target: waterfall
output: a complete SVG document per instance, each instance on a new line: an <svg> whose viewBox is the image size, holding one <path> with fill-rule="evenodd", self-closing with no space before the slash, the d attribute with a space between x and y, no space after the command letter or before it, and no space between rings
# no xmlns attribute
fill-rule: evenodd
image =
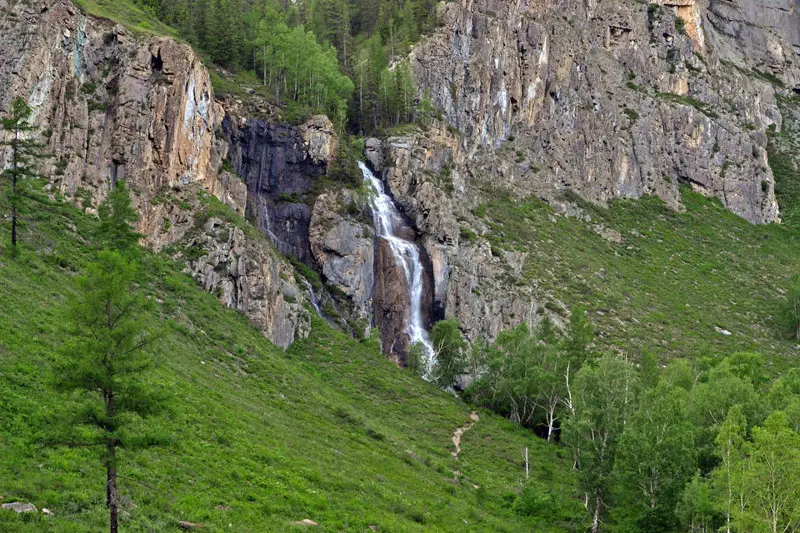
<svg viewBox="0 0 800 533"><path fill-rule="evenodd" d="M424 323L422 309L422 295L424 283L424 271L418 246L414 243L397 236L396 231L396 224L402 222L402 217L392 199L385 193L383 182L374 175L364 162L358 162L365 180L369 182L374 193L371 197L370 202L377 236L387 242L394 257L395 263L402 267L409 289L409 304L406 331L412 345L418 342L423 347L425 378L429 377L435 362L434 350Z"/></svg>
<svg viewBox="0 0 800 533"><path fill-rule="evenodd" d="M318 316L323 317L323 314L319 305L319 301L317 296L310 282L304 277L300 276L301 283L308 292L309 301L315 310Z"/></svg>

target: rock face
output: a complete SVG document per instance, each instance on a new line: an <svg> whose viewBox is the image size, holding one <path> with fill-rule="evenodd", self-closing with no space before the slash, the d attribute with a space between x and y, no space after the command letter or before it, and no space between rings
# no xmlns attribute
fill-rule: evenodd
<svg viewBox="0 0 800 533"><path fill-rule="evenodd" d="M246 214L256 220L257 224L283 254L291 255L310 265L312 260L308 240L312 202L306 196L316 183L318 178L325 175L338 145L331 122L326 117L316 116L300 127L271 123L258 119L237 117L227 114L222 124L222 131L230 147L228 158L236 172L245 179L247 190Z"/></svg>
<svg viewBox="0 0 800 533"><path fill-rule="evenodd" d="M203 225L200 231L186 243L186 249L192 251L192 257L187 260L187 271L200 282L206 290L215 294L225 306L241 311L277 345L286 348L297 338L306 337L310 329L310 316L304 305L304 300L294 280L293 269L287 263L277 260L272 256L268 245L253 237L248 238L243 230L226 221L216 218L209 218Z"/></svg>
<svg viewBox="0 0 800 533"><path fill-rule="evenodd" d="M521 191L548 194L568 188L600 204L616 197L637 197L655 193L675 208L680 207L679 182L684 182L707 195L716 196L735 213L757 224L778 219L771 171L766 163L764 131L771 125L781 126L772 86L750 67L758 67L794 82L798 71L789 58L797 41L797 16L792 10L783 22L777 15L786 0L767 1L769 9L734 7L729 2L712 2L710 7L698 0L665 1L659 4L577 2L510 2L494 0L439 4L441 29L414 49L412 65L421 94L429 94L448 122L464 134L466 155L472 172ZM506 145L515 157L495 152ZM756 56L748 54L752 43L758 46Z"/></svg>
<svg viewBox="0 0 800 533"><path fill-rule="evenodd" d="M150 203L163 189L199 183L210 190L214 189L220 158L213 132L220 118L220 109L214 102L209 75L189 46L162 37L141 41L109 21L86 18L67 0L40 0L4 7L0 27L7 37L2 53L4 60L0 65L0 81L6 89L0 97L0 111L5 112L16 95L25 95L34 112L34 121L45 133L46 151L54 156L42 169L45 175L52 176L52 187L67 197L79 197L80 202L96 207L116 180L125 180L136 193L142 217L140 228L151 245L158 246L177 237L162 232L163 209Z"/></svg>
<svg viewBox="0 0 800 533"><path fill-rule="evenodd" d="M367 217L368 209L365 198L359 199L349 191L341 191L337 193L327 193L320 196L315 203L310 222L309 242L314 261L319 268L327 284L336 288L332 291L345 296L348 300L350 316L367 324L371 322L373 306L373 293L375 285L375 254L374 233L370 222Z"/></svg>
<svg viewBox="0 0 800 533"><path fill-rule="evenodd" d="M197 217L211 194L242 215L250 201L247 185L231 173L219 172L227 149L224 140L215 136L225 113L215 101L209 75L189 46L169 39L136 37L109 21L86 17L68 0L36 0L25 2L0 1L0 30L5 38L0 45L0 112L6 114L14 97L22 95L33 109L33 120L43 134L46 152L53 156L42 163L41 173L51 177L50 188L92 212L117 180L123 180L129 185L141 217L139 230L144 234L146 243L157 250L170 244L180 248L190 238L195 248L188 268L208 290L217 293L223 303L242 311L278 345L285 346L308 332L308 317L303 308L304 297L285 263L266 245L254 242L242 230L227 224L204 225ZM318 118L307 135L317 157L324 161L326 145L320 141L327 125ZM5 162L8 154L0 151L0 161ZM299 144L306 142L296 134Z"/></svg>
<svg viewBox="0 0 800 533"><path fill-rule="evenodd" d="M468 339L493 338L500 332L524 321L534 320L541 308L532 295L530 287L508 287L504 281L509 269L520 271L525 259L509 252L498 258L487 242L472 242L461 237L459 220L472 219L468 209L477 201L476 192L471 190L463 178L463 155L459 147L458 136L448 132L443 124L434 124L426 133L388 139L381 144L380 158L384 163L382 176L393 196L420 230L418 241L426 253L426 267L431 283L426 306L432 320L456 317ZM382 256L379 246L376 273L376 303L380 300L377 295L383 291L387 306L375 306L375 323L395 324L408 290L402 283L403 272L393 273L390 254Z"/></svg>

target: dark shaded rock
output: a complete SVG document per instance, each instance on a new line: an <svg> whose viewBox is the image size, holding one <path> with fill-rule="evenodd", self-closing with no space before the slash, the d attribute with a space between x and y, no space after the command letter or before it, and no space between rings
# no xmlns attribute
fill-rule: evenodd
<svg viewBox="0 0 800 533"><path fill-rule="evenodd" d="M247 198L246 215L252 218L276 246L281 253L291 255L310 265L312 260L308 241L309 223L311 216L311 207L304 202L304 195L314 187L316 180L327 173L327 161L321 156L313 157L300 128L287 125L270 123L257 119L239 119L227 114L222 124L222 133L229 145L228 159L247 185ZM314 150L318 155L327 153L320 140L315 135Z"/></svg>
<svg viewBox="0 0 800 533"><path fill-rule="evenodd" d="M378 239L376 245L376 273L374 303L374 324L380 331L384 353L391 356L399 365L404 363L409 340L405 331L408 324L408 310L410 306L409 289L402 266L397 263L390 247L384 239Z"/></svg>

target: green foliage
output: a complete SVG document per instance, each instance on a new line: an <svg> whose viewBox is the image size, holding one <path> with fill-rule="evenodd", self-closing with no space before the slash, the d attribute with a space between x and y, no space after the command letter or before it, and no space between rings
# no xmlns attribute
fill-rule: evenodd
<svg viewBox="0 0 800 533"><path fill-rule="evenodd" d="M677 506L676 513L678 519L683 530L692 533L702 533L714 531L714 524L719 522L720 509L711 485L697 473L690 483L686 485Z"/></svg>
<svg viewBox="0 0 800 533"><path fill-rule="evenodd" d="M676 16L674 23L675 24L675 28L677 32L683 35L686 35L686 23L684 19L679 16Z"/></svg>
<svg viewBox="0 0 800 533"><path fill-rule="evenodd" d="M623 110L623 111L630 121L631 123L635 123L640 117L638 113L633 109L626 107Z"/></svg>
<svg viewBox="0 0 800 533"><path fill-rule="evenodd" d="M109 446L109 455L104 455L104 462L113 461L113 447L135 447L153 439L139 435L141 419L154 413L161 407L159 397L151 391L146 372L153 364L153 356L144 350L153 339L147 332L147 325L143 319L149 304L134 287L138 266L115 251L104 250L98 253L97 260L89 264L85 273L77 282L79 296L70 304L67 314L69 327L67 339L60 348L64 356L55 367L54 384L58 391L73 395L77 403L71 405L71 412L63 414L58 420L67 424L65 431L70 437L63 443L67 445L81 444Z"/></svg>
<svg viewBox="0 0 800 533"><path fill-rule="evenodd" d="M594 326L604 334L595 337L595 349L635 354L651 351L663 365L672 359L705 356L718 359L740 351L756 351L766 359L766 371L773 376L794 365L793 347L797 342L787 337L780 316L791 279L797 274L800 255L795 232L777 225L753 225L731 214L717 202L684 189L682 198L685 212L670 210L658 198L646 197L636 201L616 200L606 209L589 204L580 204L592 217L591 224L569 217L552 217L552 208L535 198L516 198L487 183L482 190L486 203L476 208L488 230L481 238L501 240L509 250L527 254L522 273L507 272L508 291L527 285L535 286L538 293L569 305L584 304ZM591 228L596 223L620 232L624 241L622 245L608 242ZM731 332L729 336L719 332L720 328Z"/></svg>
<svg viewBox="0 0 800 533"><path fill-rule="evenodd" d="M96 236L96 241L102 248L115 250L127 257L136 257L139 253L139 240L143 237L133 229L140 216L132 204L130 194L124 182L120 181L109 193L108 197L100 206L98 210L99 223Z"/></svg>
<svg viewBox="0 0 800 533"><path fill-rule="evenodd" d="M640 377L643 388L648 389L654 388L659 384L660 374L657 359L654 354L646 350L641 356L640 369Z"/></svg>
<svg viewBox="0 0 800 533"><path fill-rule="evenodd" d="M783 307L783 314L784 327L789 335L796 340L800 340L800 277L794 277L788 288L786 302Z"/></svg>
<svg viewBox="0 0 800 533"><path fill-rule="evenodd" d="M636 410L627 422L619 443L614 466L614 474L616 478L616 508L618 512L617 522L627 525L628 530L653 533L675 531L676 525L675 509L685 485L691 477L695 467L693 427L687 416L687 391L661 385L644 392Z"/></svg>
<svg viewBox="0 0 800 533"><path fill-rule="evenodd" d="M687 360L682 358L680 359L675 359L669 362L664 370L663 375L664 381L668 387L679 387L687 391L691 391L695 383L695 372L691 363Z"/></svg>
<svg viewBox="0 0 800 533"><path fill-rule="evenodd" d="M415 375L420 377L424 376L426 370L424 344L417 342L411 345L406 356L406 368Z"/></svg>
<svg viewBox="0 0 800 533"><path fill-rule="evenodd" d="M140 253L138 242L140 236L130 226L139 219L124 183L120 181L99 209L99 223L94 236L101 250L77 283L80 297L71 304L67 314L71 327L62 348L65 358L55 366L54 388L77 398L71 410L59 416L59 421L66 424L56 440L51 441L56 445L102 447L102 462L106 469L106 489L111 531L117 531L119 519L119 498L117 484L117 449L153 445L159 439L141 430L141 421L163 407L163 401L155 394L146 378L146 372L152 364L152 356L143 350L151 340L142 317L150 304L134 288Z"/></svg>
<svg viewBox="0 0 800 533"><path fill-rule="evenodd" d="M800 434L789 425L786 413L774 412L765 422L763 427L754 427L752 437L752 446L744 461L739 481L744 498L744 506L735 511L734 523L739 531L762 531L774 533L784 531L790 531L800 523L800 493L796 490L800 480Z"/></svg>
<svg viewBox="0 0 800 533"><path fill-rule="evenodd" d="M745 441L747 422L743 411L740 405L734 405L729 411L725 420L722 424L715 440L721 464L712 472L711 479L723 517L726 531L730 531L738 509L741 509L741 502L744 496L742 480L742 467L748 445Z"/></svg>
<svg viewBox="0 0 800 533"><path fill-rule="evenodd" d="M564 411L571 413L573 408L570 392L570 383L575 373L588 361L592 359L590 344L594 336L593 326L589 322L584 308L577 306L571 311L571 319L565 336L561 337L547 314L536 323L533 335L526 324L500 334L494 346L478 341L468 351L468 366L474 383L466 392L467 400L493 410L524 426L542 431L542 435L550 440L556 437Z"/></svg>
<svg viewBox="0 0 800 533"><path fill-rule="evenodd" d="M731 408L738 405L742 409L747 420L752 424L762 420L764 408L760 397L751 382L736 375L729 362L725 361L710 370L692 391L689 415L696 428L696 447L700 466L706 470L715 463L715 439Z"/></svg>
<svg viewBox="0 0 800 533"><path fill-rule="evenodd" d="M710 105L691 97L668 92L658 92L654 95L659 99L681 105L693 107L710 118L718 118L718 114L710 107Z"/></svg>
<svg viewBox="0 0 800 533"><path fill-rule="evenodd" d="M18 231L18 225L21 217L27 214L28 200L32 192L32 181L39 177L35 167L42 156L41 150L42 146L37 140L33 138L37 128L29 122L33 111L22 97L18 97L13 100L10 115L0 121L2 128L6 133L7 137L0 141L0 147L8 146L10 154L10 160L8 165L0 174L0 186L5 182L4 192L9 208L9 218L11 226L11 239L12 253L17 253Z"/></svg>
<svg viewBox="0 0 800 533"><path fill-rule="evenodd" d="M522 516L533 518L532 526L541 526L556 523L566 530L579 530L586 522L585 511L580 503L573 499L564 500L546 484L532 482L525 484L512 504L513 511Z"/></svg>
<svg viewBox="0 0 800 533"><path fill-rule="evenodd" d="M158 35L174 37L178 37L178 32L170 26L159 21L155 12L147 6L143 6L141 1L127 0L74 0L75 4L85 13L98 17L109 19L118 22L134 33L142 35Z"/></svg>
<svg viewBox="0 0 800 533"><path fill-rule="evenodd" d="M264 86L273 91L276 101L291 101L311 109L319 109L330 115L335 122L343 124L346 118L348 100L353 92L353 84L345 75L340 72L335 50L319 45L314 34L305 30L302 26L292 28L288 27L279 14L273 11L268 11L266 16L260 20L254 30L253 46L254 62L263 79Z"/></svg>
<svg viewBox="0 0 800 533"><path fill-rule="evenodd" d="M430 336L434 349L436 361L432 371L432 380L441 387L445 388L454 384L457 377L466 371L466 360L467 345L461 334L458 321L454 319L438 321L431 331Z"/></svg>
<svg viewBox="0 0 800 533"><path fill-rule="evenodd" d="M573 393L574 415L564 424L564 440L570 443L576 463L580 467L579 476L580 487L587 495L587 508L598 522L606 512L614 486L613 472L618 445L626 424L635 406L635 398L638 385L635 371L629 363L612 356L605 356L594 365L586 365L576 374Z"/></svg>

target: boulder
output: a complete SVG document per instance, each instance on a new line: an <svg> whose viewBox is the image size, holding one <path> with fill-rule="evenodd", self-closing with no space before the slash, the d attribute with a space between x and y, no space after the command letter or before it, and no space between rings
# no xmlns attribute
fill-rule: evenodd
<svg viewBox="0 0 800 533"><path fill-rule="evenodd" d="M21 513L38 512L38 509L34 505L30 503L16 502L11 502L0 505L0 509L9 510L13 511L17 513Z"/></svg>

